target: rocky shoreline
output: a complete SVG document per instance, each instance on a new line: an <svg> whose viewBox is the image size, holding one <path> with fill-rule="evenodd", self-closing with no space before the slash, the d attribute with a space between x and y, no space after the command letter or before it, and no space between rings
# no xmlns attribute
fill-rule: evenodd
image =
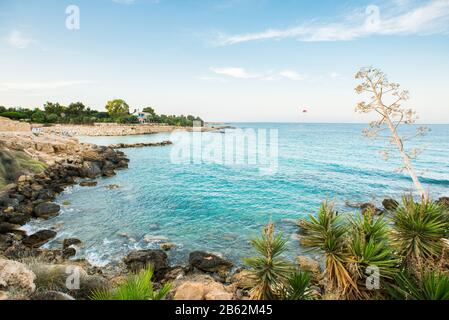
<svg viewBox="0 0 449 320"><path fill-rule="evenodd" d="M248 290L238 272L231 274L232 263L216 255L200 251L192 252L186 266L170 266L167 251L171 248L130 251L119 266L96 267L91 265L85 259L73 260L78 248L84 244L78 239L64 239L60 249L42 249L43 245L56 237L57 233L53 230L41 230L29 235L20 228L32 219L49 219L59 214L60 206L51 201L68 186L78 183L87 186L96 182L92 179L103 176L114 176L116 170L128 168L128 161L124 153L114 149L119 148L170 145L170 141L138 145L118 145L106 147L80 143L74 139L56 137L52 135L14 134L2 133L0 137L0 152L22 152L37 161L42 161L47 167L39 173L20 174L15 180L0 191L0 299L62 300L89 299L93 291L108 288L124 280L128 274L139 271L151 264L154 268L154 279L156 287L168 282L172 284L170 298L194 300L227 300L248 298ZM72 290L66 286L67 270L76 270L80 277L80 287ZM51 285L47 285L48 279L53 279Z"/></svg>

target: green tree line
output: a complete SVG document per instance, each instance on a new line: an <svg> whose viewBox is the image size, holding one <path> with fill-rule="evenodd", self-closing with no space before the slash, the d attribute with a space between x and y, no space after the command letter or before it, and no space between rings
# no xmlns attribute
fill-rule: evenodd
<svg viewBox="0 0 449 320"><path fill-rule="evenodd" d="M39 108L9 107L0 106L0 116L15 120L46 124L92 124L97 122L108 123L117 123L128 124L139 123L138 118L130 113L130 107L124 100L118 99L106 102L105 111L98 111L86 106L81 102L75 102L65 106L59 103L48 102L44 104L43 109ZM143 108L143 112L148 113L147 122L156 123L164 123L169 125L182 126L192 126L194 121L199 121L203 124L202 119L191 115L183 116L157 114L152 107Z"/></svg>

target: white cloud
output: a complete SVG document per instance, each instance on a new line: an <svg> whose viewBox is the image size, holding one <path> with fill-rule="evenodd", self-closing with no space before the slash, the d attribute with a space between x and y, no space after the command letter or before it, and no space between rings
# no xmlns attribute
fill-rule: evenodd
<svg viewBox="0 0 449 320"><path fill-rule="evenodd" d="M27 36L20 31L16 30L13 30L8 36L6 40L7 40L8 44L16 48L20 49L24 49L28 47L33 44L36 44L37 42L36 40Z"/></svg>
<svg viewBox="0 0 449 320"><path fill-rule="evenodd" d="M95 83L95 82L87 80L64 80L62 81L40 82L6 82L0 83L0 91L21 91L44 90L50 90L59 89L72 86L81 85L87 85Z"/></svg>
<svg viewBox="0 0 449 320"><path fill-rule="evenodd" d="M229 45L258 40L279 40L289 38L295 38L301 41L346 41L376 35L425 35L442 33L447 34L449 31L449 0L431 0L425 4L411 8L405 4L409 2L403 1L395 6L378 10L379 16L376 16L376 11L379 7L370 6L366 8L361 8L351 17L346 17L337 22L333 22L321 23L316 21L284 29L268 29L262 32L230 35L220 35L217 44L222 45Z"/></svg>
<svg viewBox="0 0 449 320"><path fill-rule="evenodd" d="M305 75L300 74L295 71L291 70L284 70L279 73L279 75L282 77L289 79L289 80L298 81L304 80L306 78Z"/></svg>
<svg viewBox="0 0 449 320"><path fill-rule="evenodd" d="M241 68L234 67L220 68L216 68L212 67L209 69L217 74L224 75L225 75L230 77L243 79L258 78L260 77L260 75L248 73L245 69Z"/></svg>

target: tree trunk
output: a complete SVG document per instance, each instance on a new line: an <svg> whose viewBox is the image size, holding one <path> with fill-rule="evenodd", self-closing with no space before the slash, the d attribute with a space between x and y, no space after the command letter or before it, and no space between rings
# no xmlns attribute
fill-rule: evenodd
<svg viewBox="0 0 449 320"><path fill-rule="evenodd" d="M410 158L404 149L402 141L397 132L396 128L393 123L386 110L385 107L381 101L378 101L381 107L386 120L387 124L389 128L392 133L393 138L398 148L404 163L405 167L410 175L415 186L418 191L423 199L426 200L428 199L428 195L421 183L412 165Z"/></svg>

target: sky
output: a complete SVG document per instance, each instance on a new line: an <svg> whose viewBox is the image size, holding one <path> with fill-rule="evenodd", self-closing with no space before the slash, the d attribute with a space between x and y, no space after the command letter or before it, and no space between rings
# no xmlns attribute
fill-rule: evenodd
<svg viewBox="0 0 449 320"><path fill-rule="evenodd" d="M42 107L46 101L65 103L80 101L97 110L103 110L107 101L116 98L125 99L133 110L152 105L161 114L195 114L207 121L254 122L365 122L371 117L354 113L356 103L361 99L353 91L357 83L353 76L360 67L371 66L383 69L391 81L397 82L410 91L411 98L405 106L416 109L422 123L449 123L449 0L310 1L305 0L81 0L0 0L0 106ZM310 111L305 114L300 111L305 108Z"/></svg>

